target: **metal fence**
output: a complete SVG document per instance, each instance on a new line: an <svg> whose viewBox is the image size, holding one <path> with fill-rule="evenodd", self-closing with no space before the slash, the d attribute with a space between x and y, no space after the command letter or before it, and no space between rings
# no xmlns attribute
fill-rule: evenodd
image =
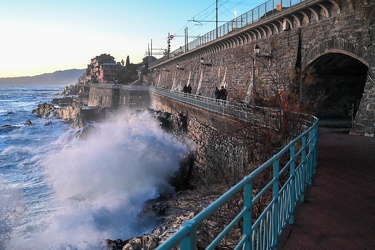
<svg viewBox="0 0 375 250"><path fill-rule="evenodd" d="M162 250L173 249L178 246L181 250L197 249L197 236L201 226L206 220L230 201L233 197L241 195L243 204L242 209L225 226L206 247L206 249L214 249L237 227L241 227L240 239L236 242L234 249L273 249L277 247L278 239L284 227L289 223L293 223L293 216L296 203L304 199L304 192L306 187L311 184L317 163L318 155L318 118L302 114L300 121L306 129L298 136L271 158L264 163L225 193L219 198L193 218L185 222L178 231L156 249ZM203 108L210 111L236 117L254 119L254 109L246 116L246 109L233 113L229 110L236 110L236 105L225 101L220 104L216 104L215 99L193 95L189 96L184 94L156 88L150 88L155 93ZM259 213L255 213L255 205L261 203L264 208ZM265 178L269 172L269 177L260 187L258 181Z"/></svg>
<svg viewBox="0 0 375 250"><path fill-rule="evenodd" d="M113 83L93 83L89 85L80 85L78 86L94 87L100 89L119 89L133 91L147 91L149 88L149 86L141 85L128 85Z"/></svg>
<svg viewBox="0 0 375 250"><path fill-rule="evenodd" d="M169 57L177 56L184 52L191 50L213 41L230 33L236 30L243 28L256 22L262 20L278 13L277 6L282 2L282 10L293 8L305 2L310 2L315 0L282 0L284 1L276 0L270 0L243 14L207 33L202 35L185 45L170 53ZM151 67L160 63L167 60L167 57L164 57L150 64L150 68Z"/></svg>
<svg viewBox="0 0 375 250"><path fill-rule="evenodd" d="M213 30L203 35L196 39L179 49L172 52L172 55L177 55L181 53L181 50L185 52L193 49L210 42L216 39L224 36L236 30L244 27L271 16L280 11L275 8L280 4L281 0L270 0L266 2L247 12L224 24L218 27L218 29ZM282 9L290 8L298 4L308 1L309 0L282 0Z"/></svg>
<svg viewBox="0 0 375 250"><path fill-rule="evenodd" d="M192 105L211 112L219 114L239 120L276 130L280 129L280 124L279 119L281 110L276 109L268 108L257 106L250 105L246 103L231 102L226 100L217 99L194 94L190 94L176 91L171 91L167 89L154 87L150 87L150 91L155 93L178 101L184 103Z"/></svg>

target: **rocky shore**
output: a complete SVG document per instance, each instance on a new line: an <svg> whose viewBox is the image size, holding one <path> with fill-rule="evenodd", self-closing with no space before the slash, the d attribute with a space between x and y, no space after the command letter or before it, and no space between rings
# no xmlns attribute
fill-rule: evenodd
<svg viewBox="0 0 375 250"><path fill-rule="evenodd" d="M223 187L212 188L198 187L193 187L190 183L194 161L194 154L191 154L181 161L180 166L180 170L173 178L169 180L170 184L175 187L177 193L165 195L161 194L159 198L155 200L151 200L146 203L143 210L139 215L141 217L147 217L158 218L159 222L159 226L150 233L139 236L129 239L107 239L105 242L109 250L135 250L140 249L149 250L154 249L178 230L185 221L190 219L206 207L223 193ZM79 99L74 96L78 93L73 85L65 88L62 93L62 97L53 99L51 103L44 103L39 105L32 112L41 118L47 119L53 117L60 119L70 124L71 128L81 128L76 135L82 138L93 129L92 125L86 125L89 120L102 119L105 112L99 108L95 110L95 114L90 116L84 113L81 105L80 107ZM166 130L171 130L171 118L168 114L161 112L149 110L160 122L162 128ZM206 232L214 232L216 223L206 225ZM204 245L204 239L200 237L199 241Z"/></svg>
<svg viewBox="0 0 375 250"><path fill-rule="evenodd" d="M215 200L222 195L224 189L220 186L208 189L195 189L179 191L174 194L162 196L158 199L149 201L145 205L144 209L139 216L157 216L160 220L160 226L154 229L151 233L125 240L120 239L114 240L107 239L106 243L109 250L152 250L165 241L172 235L179 230L182 224L187 220L191 219ZM212 240L220 227L217 226L223 222L213 218L209 220L200 228L200 234L198 237L198 249L202 249L208 245L208 241Z"/></svg>
<svg viewBox="0 0 375 250"><path fill-rule="evenodd" d="M90 109L84 109L81 102L80 98L78 97L79 91L75 85L71 85L64 88L62 92L60 93L61 97L52 99L51 103L47 103L39 104L37 108L32 111L32 113L37 115L37 117L47 119L51 117L63 120L66 123L70 124L70 128L84 128L89 121L96 121L103 118L104 114L106 113L106 109L103 109L99 107L95 107Z"/></svg>

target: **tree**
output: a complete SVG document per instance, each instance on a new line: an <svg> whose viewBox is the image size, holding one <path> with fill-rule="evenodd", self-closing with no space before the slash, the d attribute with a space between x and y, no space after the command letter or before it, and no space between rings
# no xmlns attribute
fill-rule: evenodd
<svg viewBox="0 0 375 250"><path fill-rule="evenodd" d="M138 78L138 74L137 70L140 65L141 64L130 64L126 67L122 67L122 68L118 73L116 76L116 77L119 81L120 84L128 84L134 81Z"/></svg>
<svg viewBox="0 0 375 250"><path fill-rule="evenodd" d="M127 67L127 69L130 65L130 63L129 54L126 59L126 63L125 67Z"/></svg>

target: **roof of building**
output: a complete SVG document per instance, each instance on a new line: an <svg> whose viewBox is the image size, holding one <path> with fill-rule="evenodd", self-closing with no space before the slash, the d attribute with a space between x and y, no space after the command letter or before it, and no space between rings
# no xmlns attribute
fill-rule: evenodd
<svg viewBox="0 0 375 250"><path fill-rule="evenodd" d="M104 63L101 65L106 66L115 66L118 64L114 63Z"/></svg>

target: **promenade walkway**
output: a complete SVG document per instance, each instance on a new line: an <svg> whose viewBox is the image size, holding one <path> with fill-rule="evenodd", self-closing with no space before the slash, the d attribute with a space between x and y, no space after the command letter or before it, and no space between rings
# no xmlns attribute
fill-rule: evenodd
<svg viewBox="0 0 375 250"><path fill-rule="evenodd" d="M319 145L319 160L316 174L313 181L313 185L307 189L305 201L297 206L294 225L288 225L281 236L278 248L287 250L304 249L375 249L375 139L369 137L350 135L331 128L320 128Z"/></svg>

